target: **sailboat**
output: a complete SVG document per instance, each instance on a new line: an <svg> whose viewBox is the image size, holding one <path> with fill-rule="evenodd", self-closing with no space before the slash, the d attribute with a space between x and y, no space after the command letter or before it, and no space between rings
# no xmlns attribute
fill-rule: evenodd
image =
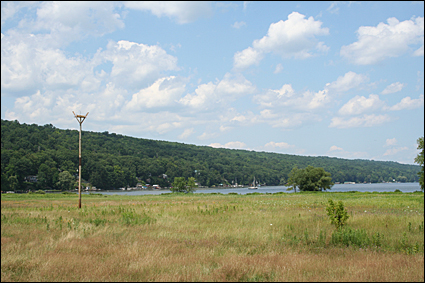
<svg viewBox="0 0 425 283"><path fill-rule="evenodd" d="M258 189L256 185L255 179L255 175L254 177L254 179L252 184L253 185L247 188L249 189Z"/></svg>

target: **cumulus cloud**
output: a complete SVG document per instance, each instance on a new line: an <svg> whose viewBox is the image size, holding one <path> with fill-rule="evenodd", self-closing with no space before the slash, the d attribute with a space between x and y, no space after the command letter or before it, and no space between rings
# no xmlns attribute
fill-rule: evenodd
<svg viewBox="0 0 425 283"><path fill-rule="evenodd" d="M410 109L414 109L419 108L424 106L424 96L425 95L421 94L418 99L412 99L408 96L402 99L400 102L393 106L388 109L395 111L400 110Z"/></svg>
<svg viewBox="0 0 425 283"><path fill-rule="evenodd" d="M405 88L405 84L398 82L388 85L381 93L382 94L388 94L397 92L401 91L404 86Z"/></svg>
<svg viewBox="0 0 425 283"><path fill-rule="evenodd" d="M359 96L357 95L340 108L338 112L341 115L355 115L362 114L366 112L369 112L382 108L385 104L386 103L380 100L378 95L373 94L369 94L369 98L367 98L363 96Z"/></svg>
<svg viewBox="0 0 425 283"><path fill-rule="evenodd" d="M189 106L200 111L205 110L210 110L217 107L217 106L229 103L242 96L253 93L256 89L247 79L240 74L234 74L226 73L224 77L221 81L215 83L211 82L199 85L195 91L195 94L188 94L180 100L180 103L184 105Z"/></svg>
<svg viewBox="0 0 425 283"><path fill-rule="evenodd" d="M182 24L189 23L195 21L200 18L212 16L212 9L210 3L206 2L198 1L127 1L123 4L128 8L143 11L149 11L153 14L158 17L166 16L170 18L175 19L177 23Z"/></svg>
<svg viewBox="0 0 425 283"><path fill-rule="evenodd" d="M326 88L333 91L337 93L341 93L360 86L362 84L368 81L369 79L366 75L360 74L355 73L355 72L350 71L342 76L338 77L337 80L331 83L326 83Z"/></svg>
<svg viewBox="0 0 425 283"><path fill-rule="evenodd" d="M123 28L124 24L119 13L115 10L122 5L118 2L97 2L83 1L79 2L61 1L45 1L38 3L32 3L32 6L37 7L36 15L35 19L26 18L20 21L18 26L20 30L32 32L45 31L50 31L47 37L51 37L53 41L63 46L68 44L73 41L90 36L100 36L112 32L118 28Z"/></svg>
<svg viewBox="0 0 425 283"><path fill-rule="evenodd" d="M384 146L393 146L397 144L397 139L395 138L391 138L393 139L386 139L386 142Z"/></svg>
<svg viewBox="0 0 425 283"><path fill-rule="evenodd" d="M234 68L237 70L242 70L252 65L259 65L260 61L264 58L264 56L263 52L255 49L251 47L248 47L248 48L242 51L238 52L235 53L234 58Z"/></svg>
<svg viewBox="0 0 425 283"><path fill-rule="evenodd" d="M304 59L314 55L313 50L321 52L327 51L328 47L322 42L317 42L316 36L329 35L329 28L321 28L322 22L316 21L311 17L305 20L305 16L297 12L292 12L286 21L282 20L276 23L272 23L269 28L267 35L260 39L253 41L253 45L242 51L235 53L234 58L234 67L238 70L242 70L254 64L258 64L262 59L265 53L273 53L279 55L283 58L295 58Z"/></svg>
<svg viewBox="0 0 425 283"><path fill-rule="evenodd" d="M39 89L44 88L48 90L53 89L66 89L76 87L83 84L88 89L99 87L100 81L93 73L93 66L91 62L79 56L73 57L67 57L61 49L45 48L39 45L36 36L29 35L18 39L8 36L2 37L1 60L1 81L2 95L5 93L22 92L24 91L33 92Z"/></svg>
<svg viewBox="0 0 425 283"><path fill-rule="evenodd" d="M177 58L169 54L159 46L154 45L150 46L144 44L122 40L117 42L111 41L109 42L105 51L99 51L95 56L95 60L102 62L105 61L109 61L113 63L112 71L110 75L113 82L117 85L121 85L132 88L138 88L143 86L148 83L158 79L163 71L175 70L179 70L177 63Z"/></svg>
<svg viewBox="0 0 425 283"><path fill-rule="evenodd" d="M294 109L309 110L320 108L326 105L330 101L330 97L327 90L321 90L317 92L305 91L301 93L296 93L290 84L284 84L281 89L277 90L269 89L264 93L253 96L253 101L263 107L269 107L273 108L280 107L290 107Z"/></svg>
<svg viewBox="0 0 425 283"><path fill-rule="evenodd" d="M341 47L340 55L346 58L356 64L363 65L375 64L390 57L396 57L400 56L408 51L410 47L418 44L422 44L419 49L415 51L413 55L418 56L423 56L424 32L424 17L417 17L401 22L397 18L388 18L387 24L381 22L376 27L370 26L361 26L357 31L358 41L346 46Z"/></svg>
<svg viewBox="0 0 425 283"><path fill-rule="evenodd" d="M365 114L362 116L358 117L354 117L346 119L340 117L336 117L332 118L331 123L328 127L342 128L365 127L369 127L378 126L384 123L390 122L392 120L390 116L386 115Z"/></svg>
<svg viewBox="0 0 425 283"><path fill-rule="evenodd" d="M155 108L169 106L176 103L181 97L185 90L185 85L184 80L171 76L158 79L157 81L150 86L146 88L141 90L133 95L131 100L126 104L126 109L132 111L144 111L148 108Z"/></svg>

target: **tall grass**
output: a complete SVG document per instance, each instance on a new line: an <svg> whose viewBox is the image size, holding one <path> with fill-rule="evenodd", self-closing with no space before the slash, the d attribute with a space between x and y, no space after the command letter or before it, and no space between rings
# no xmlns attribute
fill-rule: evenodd
<svg viewBox="0 0 425 283"><path fill-rule="evenodd" d="M424 229L424 203L423 194L405 193L325 193L309 194L297 193L293 194L253 194L249 195L201 194L142 196L116 196L84 195L81 209L77 208L78 196L54 194L36 195L1 195L1 281L229 281L423 281ZM344 229L337 229L329 223L325 208L329 198L343 201L350 217Z"/></svg>

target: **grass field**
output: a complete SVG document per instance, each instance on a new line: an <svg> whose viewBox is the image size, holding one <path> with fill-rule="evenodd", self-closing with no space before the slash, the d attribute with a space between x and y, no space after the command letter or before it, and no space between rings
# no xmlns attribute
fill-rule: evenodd
<svg viewBox="0 0 425 283"><path fill-rule="evenodd" d="M424 193L332 193L255 194L244 195L230 194L176 194L135 196L101 195L82 195L82 208L78 209L78 196L61 194L5 194L1 196L1 281L420 281L424 282ZM350 216L344 229L338 232L330 223L325 210L328 199L336 201L342 200Z"/></svg>

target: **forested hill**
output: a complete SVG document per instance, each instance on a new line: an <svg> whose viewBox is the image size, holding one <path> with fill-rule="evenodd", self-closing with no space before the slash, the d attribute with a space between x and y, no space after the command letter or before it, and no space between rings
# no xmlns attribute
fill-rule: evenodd
<svg viewBox="0 0 425 283"><path fill-rule="evenodd" d="M378 161L360 160L353 160L325 157L312 157L241 150L222 149L171 142L129 137L113 133L103 132L104 133L82 131L82 178L98 188L109 189L135 185L138 179L147 183L167 186L177 177L194 177L203 186L230 184L236 180L240 184L248 185L255 178L264 184L271 185L285 184L292 167L304 168L309 165L320 167L331 173L334 182L379 182L386 181L417 182L420 166ZM18 182L18 188L24 189L26 176L37 175L40 182L33 186L54 188L60 172L67 171L75 175L78 168L78 130L61 130L50 124L44 126L21 124L17 121L1 120L1 170L2 190L9 188L13 180Z"/></svg>

